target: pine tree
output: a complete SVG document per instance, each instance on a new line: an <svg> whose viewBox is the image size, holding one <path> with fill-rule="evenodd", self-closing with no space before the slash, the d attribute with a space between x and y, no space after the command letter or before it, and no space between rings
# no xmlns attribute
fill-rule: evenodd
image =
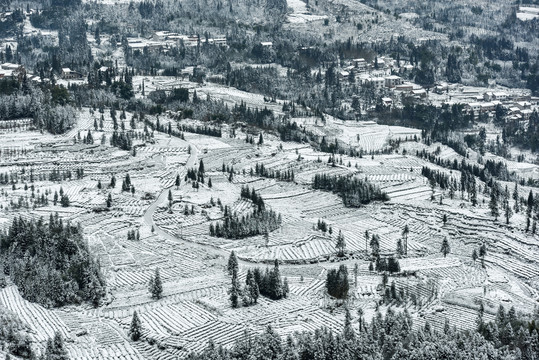
<svg viewBox="0 0 539 360"><path fill-rule="evenodd" d="M476 249L474 249L472 253L472 259L474 262L475 263L478 258L478 255Z"/></svg>
<svg viewBox="0 0 539 360"><path fill-rule="evenodd" d="M444 256L444 258L446 257L449 252L450 254L450 246L447 237L444 237L444 239L442 243L441 251Z"/></svg>
<svg viewBox="0 0 539 360"><path fill-rule="evenodd" d="M346 244L344 236L341 231L340 229L337 238L336 245L335 245L338 252L338 256L342 257L343 256L346 249Z"/></svg>
<svg viewBox="0 0 539 360"><path fill-rule="evenodd" d="M358 315L358 327L359 333L363 332L364 328L364 320L363 318L364 312L363 308L359 307L357 311Z"/></svg>
<svg viewBox="0 0 539 360"><path fill-rule="evenodd" d="M255 304L256 304L258 299L260 295L260 292L258 284L255 279L253 272L252 273L249 269L246 281L249 289L250 295L250 297Z"/></svg>
<svg viewBox="0 0 539 360"><path fill-rule="evenodd" d="M283 281L282 291L284 299L285 298L287 298L288 294L290 290L289 291L289 286L287 277L285 277Z"/></svg>
<svg viewBox="0 0 539 360"><path fill-rule="evenodd" d="M489 205L491 216L495 217L495 221L499 217L498 200L497 192L494 187L491 191L491 195Z"/></svg>
<svg viewBox="0 0 539 360"><path fill-rule="evenodd" d="M345 320L343 332L343 336L345 340L349 341L353 341L356 339L356 335L354 330L352 327L352 319L351 314L347 306L345 309Z"/></svg>
<svg viewBox="0 0 539 360"><path fill-rule="evenodd" d="M404 253L403 245L402 244L402 240L399 238L397 241L396 251L399 256L402 256Z"/></svg>
<svg viewBox="0 0 539 360"><path fill-rule="evenodd" d="M518 214L520 210L519 197L518 184L519 183L515 182L515 186L513 192L512 197L515 202L514 207L515 213L517 213Z"/></svg>
<svg viewBox="0 0 539 360"><path fill-rule="evenodd" d="M149 286L149 290L151 294L152 299L154 299L158 300L162 298L163 289L160 274L159 268L156 268L154 276L150 278Z"/></svg>
<svg viewBox="0 0 539 360"><path fill-rule="evenodd" d="M141 322L138 315L137 311L135 310L133 314L129 332L129 336L133 341L137 341L140 339L141 335L142 325L141 327Z"/></svg>
<svg viewBox="0 0 539 360"><path fill-rule="evenodd" d="M504 211L504 215L506 220L506 224L509 224L509 219L510 219L512 215L512 211L511 207L509 203L509 193L506 185L504 200L503 203Z"/></svg>
<svg viewBox="0 0 539 360"><path fill-rule="evenodd" d="M402 232L402 234L404 241L404 255L407 255L408 253L408 240L409 228L408 224L406 224Z"/></svg>
<svg viewBox="0 0 539 360"><path fill-rule="evenodd" d="M527 217L530 218L531 218L532 211L534 202L534 197L532 192L531 189L528 196L527 205Z"/></svg>
<svg viewBox="0 0 539 360"><path fill-rule="evenodd" d="M200 174L204 174L205 173L205 169L204 164L202 158L199 163L199 166L198 171Z"/></svg>
<svg viewBox="0 0 539 360"><path fill-rule="evenodd" d="M238 280L238 270L237 268L233 268L232 273L232 280L231 287L230 291L229 291L231 304L233 308L237 308L239 305L239 297L241 293L241 289Z"/></svg>
<svg viewBox="0 0 539 360"><path fill-rule="evenodd" d="M228 262L227 269L227 270L230 275L232 275L235 270L237 272L239 268L238 261L238 260L234 251L231 251Z"/></svg>
<svg viewBox="0 0 539 360"><path fill-rule="evenodd" d="M380 247L379 238L377 234L373 234L371 239L370 244L372 255L373 257L377 258L379 257Z"/></svg>
<svg viewBox="0 0 539 360"><path fill-rule="evenodd" d="M101 44L100 35L99 27L96 27L96 29L94 35L95 40L97 45L99 46Z"/></svg>
<svg viewBox="0 0 539 360"><path fill-rule="evenodd" d="M279 263L277 259L275 259L274 264L274 269L270 272L269 276L268 289L269 297L274 300L277 300L283 297L283 287L279 267Z"/></svg>
<svg viewBox="0 0 539 360"><path fill-rule="evenodd" d="M178 173L175 180L175 185L177 189L178 189L181 183L180 176Z"/></svg>
<svg viewBox="0 0 539 360"><path fill-rule="evenodd" d="M473 206L475 207L477 204L477 192L475 180L475 177L473 177L473 181L471 185L470 192L470 200Z"/></svg>
<svg viewBox="0 0 539 360"><path fill-rule="evenodd" d="M485 324L484 323L484 305L482 301L481 301L479 305L478 313L478 317L476 321L477 327L477 332L481 334L483 334Z"/></svg>

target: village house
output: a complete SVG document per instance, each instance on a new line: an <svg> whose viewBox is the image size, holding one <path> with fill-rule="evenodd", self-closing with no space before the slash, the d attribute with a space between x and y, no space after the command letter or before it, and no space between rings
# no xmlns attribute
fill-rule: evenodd
<svg viewBox="0 0 539 360"><path fill-rule="evenodd" d="M145 39L139 38L128 38L128 42L127 47L128 51L133 52L138 51L142 52L146 50L147 51L156 53L160 52L163 47L166 43L159 41L150 41Z"/></svg>
<svg viewBox="0 0 539 360"><path fill-rule="evenodd" d="M473 102L471 103L466 104L466 110L469 112L473 112L476 117L481 110L481 103L475 102Z"/></svg>
<svg viewBox="0 0 539 360"><path fill-rule="evenodd" d="M382 105L386 107L391 107L392 103L393 105L393 101L392 99L387 97L384 97L380 100L382 100Z"/></svg>
<svg viewBox="0 0 539 360"><path fill-rule="evenodd" d="M425 89L421 88L417 88L419 89L414 89L410 92L412 96L418 99L424 99L427 97L427 93Z"/></svg>
<svg viewBox="0 0 539 360"><path fill-rule="evenodd" d="M385 86L389 88L393 88L397 86L397 85L401 85L403 83L403 79L400 77L395 75L385 76Z"/></svg>
<svg viewBox="0 0 539 360"><path fill-rule="evenodd" d="M83 75L81 73L74 71L69 68L62 68L61 75L60 73L61 78L67 80L78 79L82 79L83 77Z"/></svg>
<svg viewBox="0 0 539 360"><path fill-rule="evenodd" d="M380 90L383 88L384 88L385 83L385 79L382 77L366 77L368 78L364 78L362 82L362 85L370 85L376 90Z"/></svg>
<svg viewBox="0 0 539 360"><path fill-rule="evenodd" d="M367 63L365 59L362 58L352 59L353 66L360 71L365 71L367 68Z"/></svg>
<svg viewBox="0 0 539 360"><path fill-rule="evenodd" d="M413 84L408 83L404 83L400 85L396 85L395 88L396 91L408 92L412 91L414 87Z"/></svg>
<svg viewBox="0 0 539 360"><path fill-rule="evenodd" d="M521 102L517 102L516 101L515 106L519 108L518 109L522 110L527 109L531 109L531 103L526 101L519 101Z"/></svg>

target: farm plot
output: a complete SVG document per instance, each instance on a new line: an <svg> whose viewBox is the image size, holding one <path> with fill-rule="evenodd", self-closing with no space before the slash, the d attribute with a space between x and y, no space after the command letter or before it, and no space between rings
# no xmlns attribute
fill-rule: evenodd
<svg viewBox="0 0 539 360"><path fill-rule="evenodd" d="M186 332L190 329L202 326L205 324L216 320L216 316L195 303L191 301L182 301L175 304L171 304L162 306L140 313L141 322L144 324L143 331L143 336L149 338L167 338L173 336L178 336ZM131 316L119 319L119 323L126 329L128 329L131 321Z"/></svg>
<svg viewBox="0 0 539 360"><path fill-rule="evenodd" d="M48 310L41 306L30 302L22 298L15 286L8 286L0 290L0 304L4 307L18 315L20 319L30 327L33 331L33 336L37 342L43 342L50 338L54 337L55 332L60 332L66 338L71 338L69 329L63 321L52 311Z"/></svg>
<svg viewBox="0 0 539 360"><path fill-rule="evenodd" d="M449 322L450 326L455 326L459 329L466 330L471 330L476 329L477 324L476 322L478 313L476 309L472 309L465 307L447 304L443 304L441 307L437 307L414 319L413 323L413 327L417 329L420 328L424 328L426 322L428 322L432 329L442 332L445 324L446 318ZM484 313L484 321L487 322L494 321L495 317L492 314Z"/></svg>

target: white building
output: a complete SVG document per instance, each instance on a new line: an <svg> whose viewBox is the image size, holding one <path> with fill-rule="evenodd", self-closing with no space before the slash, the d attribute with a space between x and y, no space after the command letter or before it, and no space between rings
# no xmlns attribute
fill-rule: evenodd
<svg viewBox="0 0 539 360"><path fill-rule="evenodd" d="M395 75L385 76L385 86L389 88L393 88L397 86L397 85L401 85L403 82L402 78L398 76Z"/></svg>

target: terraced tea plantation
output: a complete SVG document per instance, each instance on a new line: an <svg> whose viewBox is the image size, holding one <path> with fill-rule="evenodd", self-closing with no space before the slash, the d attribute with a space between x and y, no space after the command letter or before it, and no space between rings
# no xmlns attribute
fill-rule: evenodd
<svg viewBox="0 0 539 360"><path fill-rule="evenodd" d="M502 213L497 220L492 216L487 193L477 190L475 207L464 190L443 187L424 176L424 168L440 171L460 185L461 172L440 166L419 155L420 151L442 154L444 160L462 162L464 158L441 144L424 145L417 130L399 127L381 126L369 122L348 124L330 118L323 127L303 119L306 129L332 135L342 142L365 151L363 156L334 155L317 150L311 143L284 142L270 132L261 133L265 141L246 142L245 137L261 135L224 128L220 137L178 131L171 133L148 130L148 124L170 124L175 131L182 124L196 124L166 116L135 119L131 128L134 151L111 146L114 130L110 113L82 109L75 127L64 135L50 135L31 131L24 120L10 126L10 132L2 134L0 204L2 210L0 226L6 232L15 219L47 218L56 212L63 222L80 226L91 253L97 259L106 280L107 292L97 307L87 303L51 309L25 300L8 276L0 294L0 305L15 313L31 329L30 336L39 351L45 348L47 339L61 332L71 359L176 359L204 349L209 341L229 348L235 341L261 332L270 324L283 338L295 332L313 331L323 326L339 333L344 323L345 306L352 310L352 325L356 330L360 308L368 322L377 311L409 311L418 329L428 323L435 329L443 329L446 319L459 329L474 329L480 303L485 307L485 320L492 320L500 304L523 313L532 312L538 299L539 279L537 236L526 229L526 208L512 214L507 224ZM262 295L252 306L233 308L230 303L231 278L227 270L227 262L233 250L239 261L238 281L243 285L254 268L272 268L276 258L289 289L288 297L276 301ZM315 189L313 181L316 175L364 181L387 194L387 201L368 201L358 207L345 207L343 192ZM241 195L245 187L263 201L265 212L273 211L280 221L275 228L261 226L250 236L217 236L211 231L235 216L240 221L256 215L256 203ZM328 295L326 284L327 273L346 264L350 290L346 302ZM375 268L373 253L382 258L397 257L401 271L385 274ZM157 268L162 282L162 296L155 300L147 287ZM128 334L135 310L141 322L141 338L134 342ZM230 96L221 87L205 89L214 96ZM526 197L533 187L518 186L518 197ZM382 151L398 138L402 142L390 152ZM340 256L336 242L342 235L345 245ZM475 154L464 161L480 166ZM398 297L384 296L391 285ZM237 91L230 101L244 101ZM451 249L442 253L444 238ZM485 189L486 184L478 179L477 189ZM80 140L90 132L93 142ZM102 116L103 126L93 128Z"/></svg>

